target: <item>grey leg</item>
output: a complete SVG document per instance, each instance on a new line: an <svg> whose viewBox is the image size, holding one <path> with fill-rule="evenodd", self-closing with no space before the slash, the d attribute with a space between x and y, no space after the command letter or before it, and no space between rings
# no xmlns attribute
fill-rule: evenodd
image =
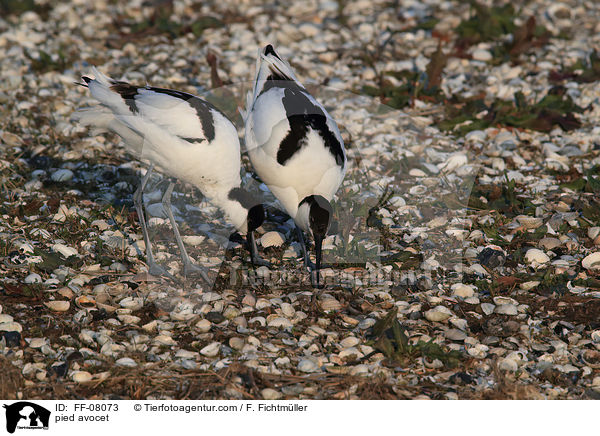
<svg viewBox="0 0 600 436"><path fill-rule="evenodd" d="M311 281L311 285L316 289L321 289L323 286L319 282L319 272L316 268L316 265L310 259L306 246L302 230L296 225L296 229L298 238L300 242L303 254L304 262L304 266L309 272ZM313 305L316 304L316 294L313 294L312 303Z"/></svg>
<svg viewBox="0 0 600 436"><path fill-rule="evenodd" d="M171 198L175 183L171 182L170 183L162 198L162 203L164 210L170 221L182 259L184 276L186 276L190 273L197 273L208 283L210 283L206 269L200 266L193 264L186 250L179 232L178 227L172 212L171 203Z"/></svg>
<svg viewBox="0 0 600 436"><path fill-rule="evenodd" d="M307 250L306 245L303 234L303 231L296 224L296 230L299 241L301 245L302 253L303 255L304 267L310 271L315 269L315 265L310 259L310 257Z"/></svg>
<svg viewBox="0 0 600 436"><path fill-rule="evenodd" d="M310 270L311 285L316 289L321 289L325 286L320 282L319 276L320 272L315 269Z"/></svg>
<svg viewBox="0 0 600 436"><path fill-rule="evenodd" d="M249 251L250 251L252 264L256 266L264 266L271 267L271 263L262 258L258 255L258 251L253 231L248 231L247 236L247 240Z"/></svg>
<svg viewBox="0 0 600 436"><path fill-rule="evenodd" d="M141 181L140 185L133 195L134 204L140 223L142 229L143 237L145 243L148 269L149 274L156 276L164 275L174 280L176 279L165 269L161 266L157 264L154 258L148 232L143 206L143 193L153 169L153 165L151 164Z"/></svg>

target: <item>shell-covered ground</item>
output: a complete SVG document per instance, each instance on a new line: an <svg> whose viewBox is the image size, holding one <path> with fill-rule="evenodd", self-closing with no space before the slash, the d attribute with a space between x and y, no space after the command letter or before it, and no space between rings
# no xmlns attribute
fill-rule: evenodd
<svg viewBox="0 0 600 436"><path fill-rule="evenodd" d="M303 1L265 4L249 1L60 2L0 1L0 398L377 399L431 398L436 399L600 399L600 136L600 5L592 1L532 1L516 7L510 3L445 1ZM144 194L156 258L176 279L148 276L141 231L131 198L147 167L125 152L115 135L84 129L71 119L77 109L94 103L76 82L94 66L117 79L186 91L208 98L232 118L243 138L243 123L238 113L253 79L257 50L270 41L290 63L299 78L337 120L346 144L349 168L335 203L335 219L325 244L324 290L314 291L302 266L293 225L253 173L244 155L244 183L265 194L269 218L259 230L259 251L273 266L254 268L237 237L226 248L229 231L218 213L194 187L177 184L173 200L174 211L192 259L210 268L212 284L182 274L176 243L160 202L168 179L156 173Z"/></svg>

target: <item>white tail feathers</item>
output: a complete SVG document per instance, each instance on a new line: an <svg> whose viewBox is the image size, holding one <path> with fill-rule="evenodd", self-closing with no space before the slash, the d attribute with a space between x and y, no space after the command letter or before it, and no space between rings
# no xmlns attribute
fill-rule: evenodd
<svg viewBox="0 0 600 436"><path fill-rule="evenodd" d="M98 105L97 107L85 108L80 109L71 116L72 120L77 122L84 126L92 126L100 129L107 130L114 117L111 111L107 108Z"/></svg>
<svg viewBox="0 0 600 436"><path fill-rule="evenodd" d="M79 122L82 126L89 126L93 127L92 134L96 135L102 132L109 131L115 133L121 137L131 152L140 155L142 151L144 143L144 139L142 135L132 129L116 117L109 108L102 106L94 106L96 107L83 108L72 114L71 120Z"/></svg>
<svg viewBox="0 0 600 436"><path fill-rule="evenodd" d="M260 53L261 75L262 75L264 70L265 76L261 79L265 79L270 76L275 76L277 80L288 80L297 81L295 74L287 62L283 61L275 52L269 44L270 49L266 54L264 51Z"/></svg>
<svg viewBox="0 0 600 436"><path fill-rule="evenodd" d="M253 94L254 93L249 91L246 96L246 105L245 109L240 107L238 109L241 116L244 122L246 122L248 116L251 111L254 100Z"/></svg>

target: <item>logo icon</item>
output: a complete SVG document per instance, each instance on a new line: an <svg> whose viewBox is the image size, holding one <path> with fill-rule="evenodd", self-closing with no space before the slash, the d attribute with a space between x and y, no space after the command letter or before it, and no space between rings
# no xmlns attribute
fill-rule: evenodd
<svg viewBox="0 0 600 436"><path fill-rule="evenodd" d="M6 416L6 426L8 433L14 433L17 428L22 429L48 429L51 412L43 407L31 402L23 401L8 405L4 405Z"/></svg>

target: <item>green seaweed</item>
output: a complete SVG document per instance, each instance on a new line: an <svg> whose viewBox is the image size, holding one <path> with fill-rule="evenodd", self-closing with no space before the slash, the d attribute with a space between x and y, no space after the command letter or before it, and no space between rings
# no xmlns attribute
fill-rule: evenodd
<svg viewBox="0 0 600 436"><path fill-rule="evenodd" d="M574 103L563 87L555 86L540 100L534 103L528 102L523 93L519 92L515 93L514 99L510 101L496 99L491 104L487 104L482 97L478 97L464 101L454 97L446 108L446 119L438 123L438 127L443 130L449 130L462 135L474 130L480 130L489 127L500 127L504 126L534 130L544 132L549 132L557 127L567 131L579 128L582 123L575 117L575 113L582 113L588 108L583 108Z"/></svg>
<svg viewBox="0 0 600 436"><path fill-rule="evenodd" d="M36 268L44 272L49 273L62 266L74 267L75 268L79 267L83 264L83 260L74 255L67 258L56 252L43 250L36 248L34 250L34 255L42 257L42 262L36 263L34 264Z"/></svg>
<svg viewBox="0 0 600 436"><path fill-rule="evenodd" d="M52 71L63 71L69 67L72 63L68 58L62 48L56 52L56 56L54 57L48 52L41 50L38 51L38 57L32 56L29 52L25 51L24 52L25 57L30 61L30 65L33 72L40 74Z"/></svg>
<svg viewBox="0 0 600 436"><path fill-rule="evenodd" d="M476 184L473 188L468 205L473 208L481 210L495 210L501 213L505 216L510 217L526 212L532 206L530 200L517 195L516 186L516 180L507 178L509 177L505 170L505 183L498 185L484 185ZM493 227L484 231L489 232L493 231ZM487 202L481 201L481 197L485 198ZM488 234L488 237L497 237L494 235Z"/></svg>
<svg viewBox="0 0 600 436"><path fill-rule="evenodd" d="M397 307L393 307L385 316L375 323L372 329L371 338L370 342L374 348L385 356L389 364L402 365L418 357L422 357L431 360L438 360L448 367L452 368L458 366L463 357L459 351L454 350L448 351L438 344L431 341L419 341L415 344L411 344L406 333L406 329L401 325L397 319Z"/></svg>
<svg viewBox="0 0 600 436"><path fill-rule="evenodd" d="M383 79L381 87L366 85L362 86L362 92L373 97L379 97L383 104L396 109L400 109L413 103L416 99L432 102L442 102L444 97L439 86L430 86L430 81L426 73L410 71L402 71L400 72L388 71L384 74L394 77L403 82L401 85L395 86L388 80Z"/></svg>
<svg viewBox="0 0 600 436"><path fill-rule="evenodd" d="M561 187L569 189L573 191L580 192L594 193L596 194L600 193L600 178L594 172L596 167L586 172L585 177L579 177L571 181L560 184Z"/></svg>
<svg viewBox="0 0 600 436"><path fill-rule="evenodd" d="M26 12L35 12L43 17L47 16L48 13L51 8L50 6L50 2L47 4L41 4L33 0L0 0L0 16L11 16L9 15L19 16Z"/></svg>
<svg viewBox="0 0 600 436"><path fill-rule="evenodd" d="M560 71L554 70L549 73L549 81L556 83L560 83L566 80L573 81L580 83L590 83L600 81L600 53L596 50L594 50L587 59L581 59L571 66Z"/></svg>
<svg viewBox="0 0 600 436"><path fill-rule="evenodd" d="M469 18L461 22L456 29L460 45L472 45L481 42L494 40L502 36L513 32L515 29L514 21L515 17L515 11L512 5L508 4L503 6L490 7L471 1L471 14Z"/></svg>

